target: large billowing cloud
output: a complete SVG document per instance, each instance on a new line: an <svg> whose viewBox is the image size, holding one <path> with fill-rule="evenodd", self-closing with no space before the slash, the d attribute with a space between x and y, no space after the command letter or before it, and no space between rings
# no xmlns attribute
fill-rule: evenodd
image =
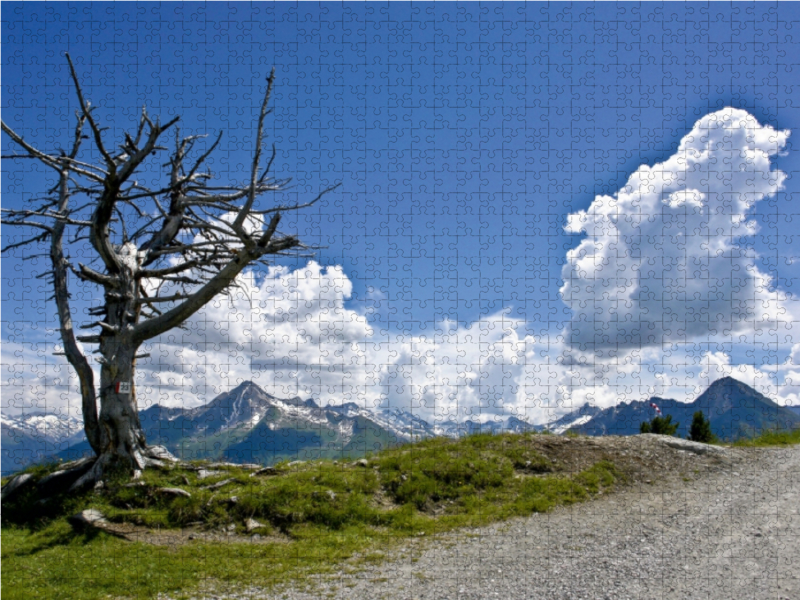
<svg viewBox="0 0 800 600"><path fill-rule="evenodd" d="M362 379L366 360L365 344L374 335L364 316L344 307L345 300L350 297L352 285L339 266L324 268L312 260L306 267L293 271L283 267L273 267L258 280L251 270L238 277L228 297L222 294L189 319L182 330L172 330L152 342L152 347L158 350L158 360L145 360L140 363L139 370L150 388L148 396L156 402L169 402L179 390L190 390L195 394L207 396L235 387L240 381L252 379L269 392L279 397L314 396L319 399L336 399L337 403L358 400L352 397L359 385L353 378Z"/></svg>
<svg viewBox="0 0 800 600"><path fill-rule="evenodd" d="M754 254L739 240L756 233L756 225L746 217L757 203L781 190L786 175L771 168L770 159L782 150L790 133L763 126L744 110L727 108L703 117L681 141L675 155L651 167L643 164L614 196L597 196L587 210L568 215L567 232L588 234L568 255L562 274L561 298L574 312L565 337L569 346L612 357L619 350L659 346L669 342L683 342L702 337L729 336L763 328L774 329L787 319L784 304L770 286L770 278L756 268Z"/></svg>

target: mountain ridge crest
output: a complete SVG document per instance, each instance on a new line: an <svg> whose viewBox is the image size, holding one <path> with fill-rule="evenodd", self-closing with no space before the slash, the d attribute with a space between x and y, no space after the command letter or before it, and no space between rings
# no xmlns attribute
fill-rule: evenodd
<svg viewBox="0 0 800 600"><path fill-rule="evenodd" d="M543 431L562 434L570 430L587 435L629 435L638 433L640 423L657 415L653 403L680 424L678 435L686 436L693 411L702 409L711 422L712 430L724 440L750 435L767 428L800 426L800 409L782 407L746 384L730 376L717 379L691 403L654 396L647 400L634 400L603 409L586 402L581 406L544 425L535 425L514 414L490 418L484 422L469 418L459 421L453 419L428 421L417 415L399 408L370 409L351 402L321 407L313 398L275 398L250 379L219 395L206 404L192 408L170 407L156 403L139 412L149 443L165 445L173 452L187 459L198 458L224 459L233 462L254 462L273 463L283 458L312 457L359 457L372 450L436 436L456 437L481 432L486 433ZM90 451L85 439L81 440L82 424L76 418L50 413L35 413L24 418L70 420L64 427L52 427L53 432L73 431L72 436L55 439L47 434L48 427L28 428L19 424L19 417L3 417L3 463L21 469L26 458L32 463L56 452L55 457L68 458Z"/></svg>

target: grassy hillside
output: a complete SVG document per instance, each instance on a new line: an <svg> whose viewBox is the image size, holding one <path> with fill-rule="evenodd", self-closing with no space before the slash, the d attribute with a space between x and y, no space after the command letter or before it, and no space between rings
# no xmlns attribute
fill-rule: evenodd
<svg viewBox="0 0 800 600"><path fill-rule="evenodd" d="M376 560L399 541L463 526L474 526L586 500L624 481L624 474L609 461L599 460L580 470L564 468L565 463L540 450L539 439L553 436L519 435L477 435L457 440L438 438L381 452L357 463L323 460L282 464L261 473L239 467L196 462L161 471L148 469L140 482L109 479L102 489L76 497L58 495L42 502L34 486L3 505L2 590L3 598L72 598L82 600L106 597L152 598L160 591L191 590L201 581L271 584L329 570L349 557L354 569L360 561ZM102 511L109 521L104 530L76 530L67 518L89 507ZM52 465L30 469L37 480L56 469ZM382 442L365 434L358 443L370 445ZM164 488L180 488L189 496L163 492Z"/></svg>
<svg viewBox="0 0 800 600"><path fill-rule="evenodd" d="M35 485L3 504L2 594L5 599L58 598L85 600L104 598L154 598L160 592L187 599L200 586L272 585L290 581L298 587L312 575L359 568L367 561L380 561L401 543L460 527L472 527L588 500L622 485L653 485L668 473L690 480L701 466L701 458L658 444L641 448L647 437L613 438L529 434L473 435L457 440L437 438L376 453L356 462L329 460L284 462L260 471L239 466L196 461L164 470L147 470L140 482L109 478L102 488L79 496L56 495L41 499ZM90 507L102 511L108 522L100 529L77 529L68 517ZM793 432L768 433L738 445L764 446L800 443L800 429ZM37 481L58 468L55 464L28 469ZM682 458L690 471L679 473L677 455ZM164 488L183 490L187 495L165 492ZM363 444L378 443L365 435Z"/></svg>

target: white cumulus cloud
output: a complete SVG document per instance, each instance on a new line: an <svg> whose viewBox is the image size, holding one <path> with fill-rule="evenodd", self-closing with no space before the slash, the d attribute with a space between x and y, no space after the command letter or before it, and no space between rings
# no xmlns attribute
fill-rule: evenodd
<svg viewBox="0 0 800 600"><path fill-rule="evenodd" d="M771 166L771 159L784 149L789 133L761 124L744 110L726 108L703 117L682 140L674 155L652 167L643 164L614 196L597 196L588 209L568 215L567 232L587 234L577 247L569 251L562 275L561 299L574 311L566 332L567 345L607 356L632 348L657 347L669 342L685 342L696 338L746 334L765 328L774 330L791 321L785 297L771 288L770 278L755 266L756 255L741 239L756 234L757 226L747 215L758 202L781 191L786 175Z"/></svg>

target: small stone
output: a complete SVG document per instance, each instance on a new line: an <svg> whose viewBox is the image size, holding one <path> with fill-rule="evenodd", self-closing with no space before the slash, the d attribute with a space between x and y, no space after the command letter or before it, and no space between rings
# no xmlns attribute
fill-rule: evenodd
<svg viewBox="0 0 800 600"><path fill-rule="evenodd" d="M137 481L129 483L123 485L122 487L124 488L145 487L147 484L143 481Z"/></svg>
<svg viewBox="0 0 800 600"><path fill-rule="evenodd" d="M242 464L237 464L236 467L239 468L249 470L257 470L262 469L263 465L252 463L244 463Z"/></svg>
<svg viewBox="0 0 800 600"><path fill-rule="evenodd" d="M291 467L300 465L305 463L305 461L299 460L295 461L293 461L287 464L287 467Z"/></svg>
<svg viewBox="0 0 800 600"><path fill-rule="evenodd" d="M221 474L221 472L213 470L199 469L197 473L198 478L202 480L211 477L216 476Z"/></svg>
<svg viewBox="0 0 800 600"><path fill-rule="evenodd" d="M180 496L190 498L191 494L188 492L179 488L158 488L156 491L160 493L171 495Z"/></svg>
<svg viewBox="0 0 800 600"><path fill-rule="evenodd" d="M279 474L279 471L273 467L264 467L251 474L250 477L262 475L275 475Z"/></svg>
<svg viewBox="0 0 800 600"><path fill-rule="evenodd" d="M74 526L79 528L86 527L94 527L102 529L108 522L102 512L96 509L87 509L69 518L68 521Z"/></svg>
<svg viewBox="0 0 800 600"><path fill-rule="evenodd" d="M335 500L336 498L336 493L331 490L326 490L326 494L330 497L331 500Z"/></svg>
<svg viewBox="0 0 800 600"><path fill-rule="evenodd" d="M239 499L238 500L238 496L233 496L228 499L229 504L234 504L234 505L238 503Z"/></svg>
<svg viewBox="0 0 800 600"><path fill-rule="evenodd" d="M227 468L225 469L237 468L249 470L257 470L262 468L262 465L257 464L253 463L242 463L242 464L230 462L215 462L207 464L208 469L212 469Z"/></svg>
<svg viewBox="0 0 800 600"><path fill-rule="evenodd" d="M220 488L233 482L235 480L231 478L229 478L212 485L206 486L202 489L213 490L215 490Z"/></svg>
<svg viewBox="0 0 800 600"><path fill-rule="evenodd" d="M366 459L360 459L351 464L354 466L366 467L370 464L369 463Z"/></svg>
<svg viewBox="0 0 800 600"><path fill-rule="evenodd" d="M245 522L245 527L247 534L252 533L256 529L265 527L265 525L249 517Z"/></svg>
<svg viewBox="0 0 800 600"><path fill-rule="evenodd" d="M180 463L180 460L170 453L165 446L157 445L148 447L148 454L150 457L174 463Z"/></svg>
<svg viewBox="0 0 800 600"><path fill-rule="evenodd" d="M255 534L251 536L251 540L254 541L258 541L262 539L262 536L259 534Z"/></svg>

